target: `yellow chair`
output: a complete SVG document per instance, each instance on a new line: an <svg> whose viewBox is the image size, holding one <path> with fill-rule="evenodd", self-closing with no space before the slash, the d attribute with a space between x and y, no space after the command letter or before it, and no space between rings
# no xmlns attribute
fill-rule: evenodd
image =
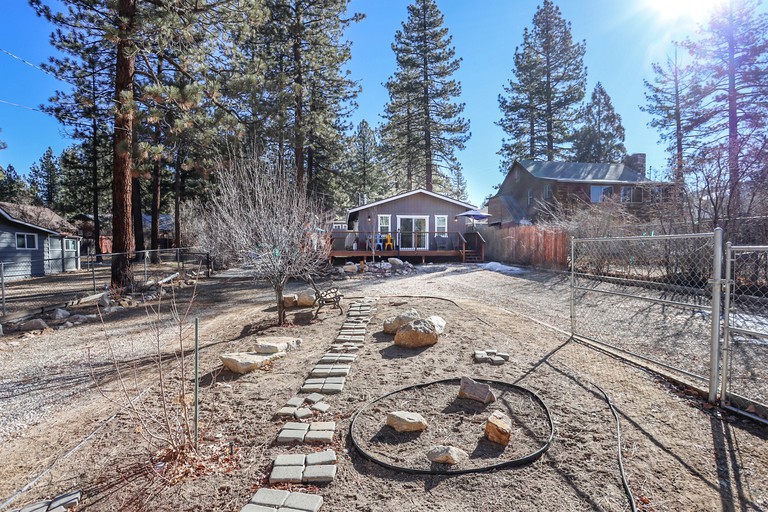
<svg viewBox="0 0 768 512"><path fill-rule="evenodd" d="M387 249L388 246L390 250L394 250L393 240L391 234L387 234L386 237L384 245L384 250L388 250Z"/></svg>

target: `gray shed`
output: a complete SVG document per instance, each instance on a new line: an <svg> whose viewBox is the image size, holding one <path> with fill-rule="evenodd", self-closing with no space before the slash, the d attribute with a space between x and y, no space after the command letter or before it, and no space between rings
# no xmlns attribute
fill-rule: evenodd
<svg viewBox="0 0 768 512"><path fill-rule="evenodd" d="M50 209L44 207L0 202L0 260L4 277L11 279L42 276L65 271L80 270L80 237L76 235L76 228Z"/></svg>

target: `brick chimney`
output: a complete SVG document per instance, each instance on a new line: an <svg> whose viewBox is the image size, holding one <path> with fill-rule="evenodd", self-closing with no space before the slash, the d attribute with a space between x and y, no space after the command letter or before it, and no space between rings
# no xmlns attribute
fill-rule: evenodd
<svg viewBox="0 0 768 512"><path fill-rule="evenodd" d="M634 153L625 157L623 163L628 167L640 173L642 177L642 179L646 179L646 153Z"/></svg>

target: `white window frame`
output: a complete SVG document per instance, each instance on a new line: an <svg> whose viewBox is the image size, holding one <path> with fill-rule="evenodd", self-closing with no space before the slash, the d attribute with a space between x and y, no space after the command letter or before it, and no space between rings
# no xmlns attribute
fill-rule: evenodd
<svg viewBox="0 0 768 512"><path fill-rule="evenodd" d="M391 214L378 214L377 217L377 233L382 234L392 234L391 218ZM382 220L386 218L387 231L382 231L381 226L382 228Z"/></svg>
<svg viewBox="0 0 768 512"><path fill-rule="evenodd" d="M64 239L64 248L65 252L75 252L77 249L76 240L74 239Z"/></svg>
<svg viewBox="0 0 768 512"><path fill-rule="evenodd" d="M447 234L448 230L448 215L435 215L435 234ZM444 229L441 230L440 223L440 219L444 219Z"/></svg>
<svg viewBox="0 0 768 512"><path fill-rule="evenodd" d="M36 233L17 232L15 233L16 249L19 250L38 250L38 237ZM18 243L19 241L18 236L24 236L25 243L25 247L19 247ZM34 243L34 247L28 247L28 241L30 236L33 237Z"/></svg>
<svg viewBox="0 0 768 512"><path fill-rule="evenodd" d="M534 200L534 192L533 188L529 188L528 190L527 197L527 203L529 206L533 204Z"/></svg>
<svg viewBox="0 0 768 512"><path fill-rule="evenodd" d="M644 192L642 187L632 186L621 186L621 202L624 203L635 203L633 204L643 203L644 197ZM625 197L625 190L628 189L629 191L628 195ZM634 200L637 198L639 200Z"/></svg>
<svg viewBox="0 0 768 512"><path fill-rule="evenodd" d="M431 218L427 215L396 215L397 222L398 244L402 248L400 249L405 251L416 250L429 250L429 236L425 236L430 232L430 225L429 220ZM400 243L401 227L401 219L425 219L425 231L424 229L425 237L424 236L425 243L425 248L415 248L403 249Z"/></svg>
<svg viewBox="0 0 768 512"><path fill-rule="evenodd" d="M543 195L544 199L548 199L552 197L553 196L552 187L551 185L547 184L544 185Z"/></svg>
<svg viewBox="0 0 768 512"><path fill-rule="evenodd" d="M614 192L614 187L611 185L590 185L590 202L594 204L604 202L606 197L612 197ZM599 195L596 201L595 199L595 191L599 188ZM611 190L609 194L605 194L607 190Z"/></svg>

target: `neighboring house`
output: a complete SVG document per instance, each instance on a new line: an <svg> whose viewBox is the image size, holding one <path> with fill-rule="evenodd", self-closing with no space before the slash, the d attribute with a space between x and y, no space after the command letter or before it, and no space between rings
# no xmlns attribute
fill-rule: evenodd
<svg viewBox="0 0 768 512"><path fill-rule="evenodd" d="M0 202L0 260L3 264L3 273L5 278L20 278L45 275L67 271L78 270L80 266L80 237L76 235L76 228L49 208Z"/></svg>
<svg viewBox="0 0 768 512"><path fill-rule="evenodd" d="M644 155L632 155L633 167L629 164L578 163L572 162L545 162L525 160L515 161L510 171L500 186L497 194L488 200L488 209L491 216L489 224L516 224L536 221L542 209L558 201L562 203L600 203L608 200L624 203L630 212L642 217L647 214L649 205L658 203L668 197L672 187L672 183L648 181L645 175Z"/></svg>
<svg viewBox="0 0 768 512"><path fill-rule="evenodd" d="M459 257L463 260L473 260L482 256L481 238L473 231L467 232L472 220L458 215L468 210L477 209L474 205L422 189L417 189L357 207L348 211L346 232L334 231L332 257L364 257L374 250L381 256L420 256L423 262L428 256Z"/></svg>

